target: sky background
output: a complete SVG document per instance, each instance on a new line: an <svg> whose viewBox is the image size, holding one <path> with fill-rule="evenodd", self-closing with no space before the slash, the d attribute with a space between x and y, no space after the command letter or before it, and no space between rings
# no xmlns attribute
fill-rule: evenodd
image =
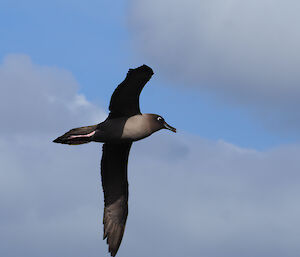
<svg viewBox="0 0 300 257"><path fill-rule="evenodd" d="M8 257L63 256L108 256L105 243L102 239L102 223L103 201L99 170L101 147L95 143L74 147L52 144L52 140L71 128L98 123L105 119L111 94L117 85L124 79L128 69L146 64L153 68L155 74L144 89L140 98L141 112L161 114L169 124L179 129L177 134L162 131L133 145L129 161L129 181L130 187L129 216L123 241L117 256L138 256L269 257L298 257L300 235L299 202L300 106L300 56L299 3L292 0L281 1L255 0L248 2L238 0L182 1L134 0L117 2L89 0L84 2L74 0L30 1L2 0L0 4L0 115L2 120L0 131L0 205L0 255Z"/></svg>

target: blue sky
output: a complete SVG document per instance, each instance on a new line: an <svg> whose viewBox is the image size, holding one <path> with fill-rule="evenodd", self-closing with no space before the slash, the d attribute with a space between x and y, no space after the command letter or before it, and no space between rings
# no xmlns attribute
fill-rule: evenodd
<svg viewBox="0 0 300 257"><path fill-rule="evenodd" d="M69 70L74 75L80 86L79 90L91 101L103 107L107 106L112 92L116 85L122 81L129 67L136 67L144 63L153 67L155 75L142 95L141 107L144 112L160 113L180 130L186 131L212 140L223 139L244 147L248 147L263 150L284 143L290 143L299 139L299 134L288 131L277 131L273 129L268 129L246 106L238 105L233 101L224 101L212 90L197 90L191 81L177 81L171 80L164 73L159 70L159 65L139 49L133 41L136 32L130 28L129 10L131 6L125 1L121 1L116 5L103 1L90 1L86 3L78 1L26 1L1 1L1 32L2 36L0 54L2 60L7 54L14 53L28 54L36 64L54 66ZM276 119L276 110L273 114Z"/></svg>
<svg viewBox="0 0 300 257"><path fill-rule="evenodd" d="M118 256L139 256L274 257L297 257L299 252L299 167L300 91L298 69L300 61L299 48L300 42L298 10L299 4L291 0L283 2L279 1L256 0L246 3L240 0L180 1L137 0L112 2L91 0L87 1L11 1L2 0L0 4L0 83L2 90L0 97L0 114L2 121L0 132L0 204L2 208L0 215L0 255L8 257L73 256L103 256L107 251L102 235L103 199L99 173L100 147L96 144L71 147L52 144L52 140L70 128L97 123L105 119L111 94L115 88L124 78L128 69L146 64L152 67L155 74L144 89L141 98L141 112L162 114L168 123L180 130L176 135L163 131L134 144L129 160L130 208L126 231Z"/></svg>

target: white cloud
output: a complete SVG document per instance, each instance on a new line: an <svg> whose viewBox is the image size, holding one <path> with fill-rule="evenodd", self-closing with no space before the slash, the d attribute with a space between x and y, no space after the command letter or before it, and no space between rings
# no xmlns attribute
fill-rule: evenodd
<svg viewBox="0 0 300 257"><path fill-rule="evenodd" d="M250 106L264 122L275 127L295 127L298 131L300 127L300 115L293 110L299 109L300 87L300 74L298 70L300 63L299 47L300 43L300 33L298 26L300 19L297 11L300 7L300 3L292 0L285 1L253 0L255 1L223 0L197 1L192 0L184 1L172 0L160 1L139 1L131 0L130 25L133 32L135 45L158 71L163 73L179 85L186 87L191 86L196 87L204 91L208 91L229 102Z"/></svg>
<svg viewBox="0 0 300 257"><path fill-rule="evenodd" d="M282 146L267 152L259 152L249 149L243 149L223 141L215 142L188 135L170 133L163 131L133 145L129 162L130 206L128 222L124 238L118 256L171 256L204 256L208 257L227 256L238 257L242 256L289 257L297 257L299 252L299 192L299 146ZM7 58L0 70L0 81L5 87L7 98L2 98L1 109L4 105L3 101L13 107L1 112L3 116L0 137L0 208L0 256L15 256L32 257L47 256L98 256L107 253L107 248L102 238L102 223L103 199L100 178L99 164L101 155L100 145L95 143L75 147L52 144L51 139L78 123L92 121L96 113L100 113L99 122L103 119L103 111L77 94L77 85L71 74L61 70L33 65L28 57L16 55ZM21 116L24 123L11 130L10 113ZM23 91L24 100L13 93ZM12 84L13 90L6 86Z"/></svg>
<svg viewBox="0 0 300 257"><path fill-rule="evenodd" d="M60 131L70 125L75 126L83 123L96 122L96 116L98 121L105 116L105 112L88 102L83 95L78 95L78 85L71 73L65 70L54 67L37 66L33 64L28 56L24 55L7 55L0 67L0 82L1 88L0 101L1 131L7 133L21 132L26 133L48 133L51 131Z"/></svg>
<svg viewBox="0 0 300 257"><path fill-rule="evenodd" d="M165 135L160 135L137 144L131 156L144 155L142 161L136 160L132 157L130 166L131 187L135 189L135 194L131 193L131 223L138 225L134 232L141 235L147 231L153 231L149 236L150 243L141 241L142 249L136 255L151 256L206 256L210 257L227 256L297 256L299 250L297 231L300 227L299 219L300 209L297 203L300 197L300 191L298 187L299 174L298 169L300 163L297 157L300 150L299 146L292 146L282 147L266 152L259 152L252 150L244 149L222 142L216 142L206 141L196 137L180 135L172 138L168 137L169 143L162 147L166 155L174 150L175 145L179 152L185 149L180 158L177 154L173 160L157 157L156 148L160 148L160 142Z"/></svg>

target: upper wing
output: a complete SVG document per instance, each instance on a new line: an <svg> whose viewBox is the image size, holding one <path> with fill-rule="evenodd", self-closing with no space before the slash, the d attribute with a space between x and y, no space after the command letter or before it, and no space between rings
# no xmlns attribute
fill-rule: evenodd
<svg viewBox="0 0 300 257"><path fill-rule="evenodd" d="M115 256L120 246L124 231L128 212L128 192L127 169L128 158L130 149L132 143L113 144L105 143L103 146L103 153L101 163L101 169L102 183L104 194L104 200L105 204L103 221L104 227L104 232L103 239L107 238L107 242L111 256Z"/></svg>
<svg viewBox="0 0 300 257"><path fill-rule="evenodd" d="M132 116L140 113L139 102L139 97L142 90L145 85L150 79L153 74L154 74L151 68L145 65L144 65L134 69L129 69L129 70L125 79L115 90L111 97L109 109L110 113L109 117L114 118L124 116Z"/></svg>

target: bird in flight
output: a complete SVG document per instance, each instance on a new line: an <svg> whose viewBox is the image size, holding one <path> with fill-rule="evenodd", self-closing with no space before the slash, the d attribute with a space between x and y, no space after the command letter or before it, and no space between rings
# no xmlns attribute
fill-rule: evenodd
<svg viewBox="0 0 300 257"><path fill-rule="evenodd" d="M103 239L107 239L108 249L112 257L115 256L120 246L124 231L128 212L128 192L127 169L128 158L130 149L133 142L148 137L153 133L161 129L167 129L176 132L176 129L165 122L164 118L156 114L141 114L139 104L139 97L142 90L145 85L150 79L154 73L150 67L143 65L135 69L129 69L126 78L114 91L111 98L109 108L110 112L106 120L96 125L77 128L72 129L52 142L64 144L77 145L92 142L100 142L104 143L101 164L101 172L102 184L104 195L104 214L103 218L104 230Z"/></svg>

